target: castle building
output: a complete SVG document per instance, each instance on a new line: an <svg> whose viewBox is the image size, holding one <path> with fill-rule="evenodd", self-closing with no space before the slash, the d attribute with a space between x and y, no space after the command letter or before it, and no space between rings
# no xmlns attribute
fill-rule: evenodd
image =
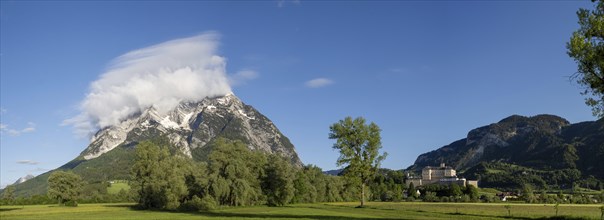
<svg viewBox="0 0 604 220"><path fill-rule="evenodd" d="M456 184L461 186L472 185L478 187L478 180L467 180L464 178L458 178L456 174L456 170L449 166L447 166L442 162L439 167L434 167L428 166L422 169L422 173L421 178L417 177L409 177L407 180L407 184L413 183L415 186L419 186L431 184L440 184L447 185Z"/></svg>

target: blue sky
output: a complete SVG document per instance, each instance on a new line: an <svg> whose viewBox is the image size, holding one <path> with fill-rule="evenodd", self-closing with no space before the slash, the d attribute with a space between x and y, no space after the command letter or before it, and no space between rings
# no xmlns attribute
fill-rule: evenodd
<svg viewBox="0 0 604 220"><path fill-rule="evenodd" d="M188 37L211 31L220 34L218 54L226 58L228 74L244 70L254 71L257 77L233 87L235 94L270 118L294 144L303 162L317 165L325 169L334 169L338 153L330 148L334 142L328 139L329 125L347 116L362 116L382 127L383 150L390 153L382 167L401 169L411 165L419 154L433 150L466 136L469 130L498 121L512 114L529 116L543 113L560 115L572 122L595 120L579 93L582 89L567 78L576 71L575 63L566 55L565 44L577 26L575 13L580 7L591 8L593 4L587 1L451 1L284 1L222 2L214 1L82 2L2 1L0 11L0 81L1 133L0 184L4 186L27 174L39 174L68 162L86 148L89 141L74 134L74 128L62 125L64 120L79 114L78 105L89 91L89 86L105 71L112 60L127 52L175 39Z"/></svg>

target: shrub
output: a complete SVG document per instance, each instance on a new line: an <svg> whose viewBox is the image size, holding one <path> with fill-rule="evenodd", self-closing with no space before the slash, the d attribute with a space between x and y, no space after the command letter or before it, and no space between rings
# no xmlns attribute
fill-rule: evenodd
<svg viewBox="0 0 604 220"><path fill-rule="evenodd" d="M459 198L459 202L470 202L471 200L469 195L463 195Z"/></svg>
<svg viewBox="0 0 604 220"><path fill-rule="evenodd" d="M210 196L209 195L202 198L199 198L199 197L195 195L189 200L185 202L180 205L179 210L184 211L207 211L212 210L216 208L216 201Z"/></svg>
<svg viewBox="0 0 604 220"><path fill-rule="evenodd" d="M435 192L426 191L424 198L424 201L429 202L438 202L439 200L439 198L437 197Z"/></svg>
<svg viewBox="0 0 604 220"><path fill-rule="evenodd" d="M394 196L394 193L392 191L388 190L388 191L382 193L381 197L381 201L393 201L394 199L393 200Z"/></svg>
<svg viewBox="0 0 604 220"><path fill-rule="evenodd" d="M73 207L77 207L78 205L78 203L74 200L70 200L64 203L65 206Z"/></svg>

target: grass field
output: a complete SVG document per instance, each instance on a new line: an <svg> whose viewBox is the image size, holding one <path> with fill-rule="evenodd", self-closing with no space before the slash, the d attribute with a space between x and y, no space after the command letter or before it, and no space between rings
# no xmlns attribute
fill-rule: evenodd
<svg viewBox="0 0 604 220"><path fill-rule="evenodd" d="M199 212L185 213L135 210L131 208L133 204L83 204L78 207L60 207L53 205L11 206L0 206L0 219L4 220L15 219L109 219L113 220L122 219L252 219L339 219L343 220L370 219L547 219L553 217L555 213L553 205L521 204L511 204L511 217L507 214L506 204L462 203L386 203L370 202L366 208L355 208L359 203L296 204L284 207L267 207L263 206L251 207L230 207L208 212ZM600 219L600 205L560 205L558 214L571 219Z"/></svg>
<svg viewBox="0 0 604 220"><path fill-rule="evenodd" d="M127 182L117 182L117 181L113 183L107 188L107 192L110 194L118 194L122 189L126 191L127 193L130 188L130 187Z"/></svg>

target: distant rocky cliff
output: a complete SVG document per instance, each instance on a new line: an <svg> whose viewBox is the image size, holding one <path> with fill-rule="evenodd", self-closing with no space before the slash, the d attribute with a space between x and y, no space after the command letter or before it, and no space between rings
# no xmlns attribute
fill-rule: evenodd
<svg viewBox="0 0 604 220"><path fill-rule="evenodd" d="M533 169L546 170L574 169L579 170L584 177L591 175L604 180L604 118L598 121L584 122L571 124L563 118L552 115L540 115L529 117L514 115L492 124L471 130L466 137L433 151L420 155L408 170L418 171L425 166L432 166L442 161L452 166L462 173L481 163L497 162L517 165Z"/></svg>

